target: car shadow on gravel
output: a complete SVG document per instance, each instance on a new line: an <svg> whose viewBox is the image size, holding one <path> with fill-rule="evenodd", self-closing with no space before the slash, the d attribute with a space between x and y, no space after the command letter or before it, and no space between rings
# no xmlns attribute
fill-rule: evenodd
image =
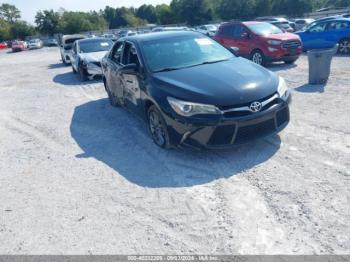
<svg viewBox="0 0 350 262"><path fill-rule="evenodd" d="M64 68L69 66L62 63L57 63L55 64L50 64L48 67L48 69L51 69Z"/></svg>
<svg viewBox="0 0 350 262"><path fill-rule="evenodd" d="M64 85L71 86L78 86L91 84L96 83L98 83L102 80L97 79L85 81L83 82L80 80L78 75L73 73L74 72L65 72L67 73L58 74L53 78L53 82Z"/></svg>
<svg viewBox="0 0 350 262"><path fill-rule="evenodd" d="M325 91L325 86L327 85L315 85L305 84L303 85L298 87L293 90L295 90L299 92L306 93L324 93Z"/></svg>
<svg viewBox="0 0 350 262"><path fill-rule="evenodd" d="M157 147L150 138L144 121L122 108L114 108L110 106L107 99L102 99L83 104L75 108L70 127L71 135L83 152L75 157L80 158L93 158L104 163L131 182L139 186L151 188L176 187L189 187L204 184L219 179L231 177L262 163L271 158L279 149L281 142L279 136L275 136L225 151L196 151L180 149L164 150Z"/></svg>
<svg viewBox="0 0 350 262"><path fill-rule="evenodd" d="M267 69L274 72L282 71L290 69L297 67L297 65L295 64L276 63L272 63L267 66Z"/></svg>

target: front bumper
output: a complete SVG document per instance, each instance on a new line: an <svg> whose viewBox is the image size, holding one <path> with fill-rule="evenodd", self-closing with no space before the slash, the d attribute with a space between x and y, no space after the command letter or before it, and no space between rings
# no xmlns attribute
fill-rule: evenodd
<svg viewBox="0 0 350 262"><path fill-rule="evenodd" d="M283 49L285 48L276 49L276 51L267 51L266 56L266 60L269 62L288 61L290 61L297 60L302 53L302 49L303 48L299 47L297 48Z"/></svg>
<svg viewBox="0 0 350 262"><path fill-rule="evenodd" d="M181 122L168 116L164 116L168 126L170 142L173 146L187 147L203 149L223 149L232 147L236 145L247 143L251 141L275 134L281 131L288 125L290 117L289 108L289 104L291 100L291 96L290 95L287 102L279 98L279 102L267 110L241 117L221 117L220 120L214 123L210 122L206 124L197 124L189 122Z"/></svg>
<svg viewBox="0 0 350 262"><path fill-rule="evenodd" d="M87 63L86 69L89 75L96 76L102 75L103 74L102 71L102 67L91 63L89 63L88 65Z"/></svg>

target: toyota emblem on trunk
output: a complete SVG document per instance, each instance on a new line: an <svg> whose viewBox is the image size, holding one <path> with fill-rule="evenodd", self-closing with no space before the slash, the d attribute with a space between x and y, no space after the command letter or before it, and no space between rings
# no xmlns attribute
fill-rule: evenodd
<svg viewBox="0 0 350 262"><path fill-rule="evenodd" d="M261 110L262 106L263 105L259 102L254 102L252 103L251 103L250 107L249 107L252 113L253 112L259 112Z"/></svg>

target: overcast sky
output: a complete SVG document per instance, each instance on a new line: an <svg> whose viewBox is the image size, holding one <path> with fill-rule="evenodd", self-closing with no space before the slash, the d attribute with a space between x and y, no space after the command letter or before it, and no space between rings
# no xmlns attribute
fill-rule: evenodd
<svg viewBox="0 0 350 262"><path fill-rule="evenodd" d="M132 6L137 7L143 4L150 4L157 5L155 4L165 3L169 4L171 0L8 0L6 1L0 0L0 4L5 3L5 2L16 6L21 10L22 19L34 24L34 19L35 15L38 10L52 9L56 10L63 6L66 10L77 11L85 11L105 9L103 8L108 5L112 7L128 6L128 7Z"/></svg>

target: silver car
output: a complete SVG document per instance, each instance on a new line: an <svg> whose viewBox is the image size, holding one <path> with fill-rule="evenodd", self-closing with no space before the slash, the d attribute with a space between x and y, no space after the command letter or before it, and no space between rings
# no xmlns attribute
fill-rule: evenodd
<svg viewBox="0 0 350 262"><path fill-rule="evenodd" d="M61 40L60 48L61 58L63 63L65 64L69 64L70 62L70 57L73 43L77 40L83 39L87 37L83 35L74 34L76 35L64 35Z"/></svg>
<svg viewBox="0 0 350 262"><path fill-rule="evenodd" d="M85 81L94 77L102 75L101 62L102 59L105 55L113 46L113 41L109 39L103 38L90 38L88 39L84 39L78 40L74 42L70 56L71 63L73 72L79 74L81 81Z"/></svg>

